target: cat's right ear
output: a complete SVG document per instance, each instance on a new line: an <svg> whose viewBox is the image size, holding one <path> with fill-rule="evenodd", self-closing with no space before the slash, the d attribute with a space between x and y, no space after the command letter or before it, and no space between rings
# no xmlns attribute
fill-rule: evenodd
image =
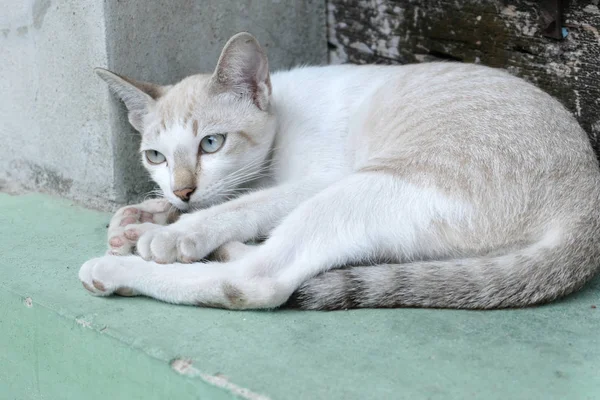
<svg viewBox="0 0 600 400"><path fill-rule="evenodd" d="M143 119L157 99L165 93L167 88L150 83L139 81L123 76L102 68L94 68L95 73L106 82L108 83L109 87L124 103L128 110L128 119L132 126L141 133L143 130Z"/></svg>

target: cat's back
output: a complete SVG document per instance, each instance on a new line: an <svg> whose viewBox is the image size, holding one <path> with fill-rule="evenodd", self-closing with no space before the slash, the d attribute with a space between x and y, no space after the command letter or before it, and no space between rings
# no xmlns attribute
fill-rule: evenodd
<svg viewBox="0 0 600 400"><path fill-rule="evenodd" d="M516 140L543 135L545 142L556 140L572 141L585 148L589 147L587 136L569 111L555 99L537 87L503 70L478 65L452 62L436 62L408 65L342 65L298 68L273 74L274 95L283 109L301 112L317 125L322 126L333 120L335 125L350 129L364 129L365 123L376 124L375 130L384 133L388 138L400 135L407 139L407 134L420 137L423 131L434 132L440 138L460 132L463 138L498 136ZM394 126L395 132L384 126ZM369 115L377 117L369 119Z"/></svg>
<svg viewBox="0 0 600 400"><path fill-rule="evenodd" d="M350 115L350 131L353 138L354 170L373 170L388 169L418 184L429 184L442 188L449 193L459 193L480 199L480 204L487 201L499 203L497 193L504 193L507 204L520 204L525 209L530 206L528 195L545 203L550 214L568 203L580 204L600 195L600 170L588 136L570 112L553 97L531 84L502 70L475 65L455 63L433 63L391 67L394 74L376 88Z"/></svg>
<svg viewBox="0 0 600 400"><path fill-rule="evenodd" d="M274 74L273 79L274 92L279 104L290 110L283 132L289 139L290 148L298 149L311 132L321 144L323 154L313 151L311 156L338 160L342 152L350 154L354 170L361 169L375 159L397 160L402 159L418 168L457 171L456 179L471 179L472 173L494 171L493 179L502 180L506 177L518 175L518 179L535 181L536 177L526 170L535 167L537 176L559 170L566 176L581 175L582 168L597 178L598 174L597 161L587 136L570 112L555 99L537 87L503 70L478 65L450 62L440 62L397 66L367 65L363 66L349 65L300 68ZM346 150L336 147L342 140L347 144ZM302 164L311 158L303 156L298 162ZM298 116L302 116L303 125L298 123ZM471 170L465 170L466 162Z"/></svg>
<svg viewBox="0 0 600 400"><path fill-rule="evenodd" d="M362 119L354 124L371 142L371 148L378 147L391 150L415 146L422 153L429 148L434 154L469 155L476 159L495 160L505 166L515 162L523 164L534 162L551 166L568 159L597 163L587 136L571 113L558 101L537 87L503 70L470 64L454 63L430 63L393 67L397 71L383 84L372 90L372 94L359 105L355 116Z"/></svg>

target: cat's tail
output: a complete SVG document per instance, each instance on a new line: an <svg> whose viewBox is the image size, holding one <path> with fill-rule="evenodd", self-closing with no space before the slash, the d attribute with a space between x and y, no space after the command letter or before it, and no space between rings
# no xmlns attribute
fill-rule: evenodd
<svg viewBox="0 0 600 400"><path fill-rule="evenodd" d="M541 240L534 244L500 256L485 256L454 260L412 262L414 263L350 267L328 271L305 282L288 300L286 307L319 310L394 307L416 307L486 309L528 306L548 302L573 292L590 280L600 270L600 239L588 229L584 234L571 235L554 231L549 233Z"/></svg>

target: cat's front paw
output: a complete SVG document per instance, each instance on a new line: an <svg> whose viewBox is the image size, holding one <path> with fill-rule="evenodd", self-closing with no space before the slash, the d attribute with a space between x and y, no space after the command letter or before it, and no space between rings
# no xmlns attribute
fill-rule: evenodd
<svg viewBox="0 0 600 400"><path fill-rule="evenodd" d="M125 282L126 280L127 266L123 263L127 258L107 255L103 257L92 259L84 263L80 269L79 274L79 278L85 288L92 294L98 296L108 296L114 294L122 296L135 296L139 294L134 290L126 286Z"/></svg>
<svg viewBox="0 0 600 400"><path fill-rule="evenodd" d="M128 255L133 253L138 240L144 233L158 228L171 222L176 216L170 203L165 199L150 199L140 204L127 206L122 208L117 211L111 220L108 229L108 243L109 249L108 253L112 255Z"/></svg>
<svg viewBox="0 0 600 400"><path fill-rule="evenodd" d="M146 260L151 260L161 264L173 263L176 262L189 263L203 260L214 249L207 241L205 235L198 233L191 233L172 227L165 227L145 233L139 240L137 246L137 251L140 256Z"/></svg>

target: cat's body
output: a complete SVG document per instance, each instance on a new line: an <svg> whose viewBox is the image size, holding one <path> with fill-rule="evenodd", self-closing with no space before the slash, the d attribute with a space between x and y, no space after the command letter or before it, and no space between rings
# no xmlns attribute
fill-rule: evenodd
<svg viewBox="0 0 600 400"><path fill-rule="evenodd" d="M271 308L285 304L314 309L409 306L479 308L523 306L549 301L576 290L595 275L600 265L600 170L586 135L571 115L558 102L535 87L502 71L454 62L403 66L350 66L308 67L269 75L265 55L252 37L241 33L228 42L214 75L194 76L172 87L162 88L130 81L149 96L112 73L100 72L130 108L130 122L143 133L142 149L152 151L145 163L169 201L182 210L209 207L184 215L172 225L137 224L145 220L165 224L167 203L159 201L119 211L110 228L112 253L124 255L136 244L141 257L108 256L85 263L79 274L85 286L95 294L143 294L170 302L232 308ZM226 263L160 265L175 261L196 262L214 251L215 258L228 259ZM263 188L229 201L230 196L246 185ZM239 243L269 235L265 243L255 248Z"/></svg>

